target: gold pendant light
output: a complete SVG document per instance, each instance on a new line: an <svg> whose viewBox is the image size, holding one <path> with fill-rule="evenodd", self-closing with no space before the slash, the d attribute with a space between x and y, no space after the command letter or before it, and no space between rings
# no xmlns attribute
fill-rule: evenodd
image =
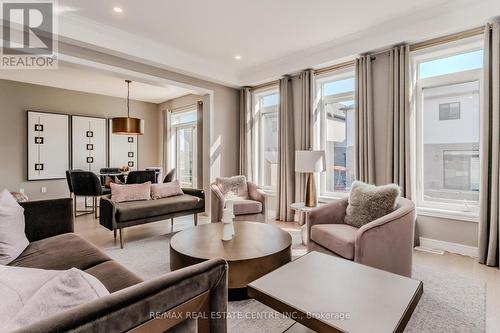
<svg viewBox="0 0 500 333"><path fill-rule="evenodd" d="M140 135L144 134L144 120L137 118L130 118L130 86L131 80L125 80L128 89L127 96L127 117L120 117L112 118L112 133L120 135Z"/></svg>

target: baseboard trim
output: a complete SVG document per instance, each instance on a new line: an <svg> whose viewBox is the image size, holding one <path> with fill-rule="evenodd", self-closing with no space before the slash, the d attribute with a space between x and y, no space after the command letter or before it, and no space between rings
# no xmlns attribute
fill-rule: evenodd
<svg viewBox="0 0 500 333"><path fill-rule="evenodd" d="M441 250L453 253L471 257L478 258L478 248L476 247L455 243L432 239L423 237L419 237L420 242L420 246L427 248Z"/></svg>

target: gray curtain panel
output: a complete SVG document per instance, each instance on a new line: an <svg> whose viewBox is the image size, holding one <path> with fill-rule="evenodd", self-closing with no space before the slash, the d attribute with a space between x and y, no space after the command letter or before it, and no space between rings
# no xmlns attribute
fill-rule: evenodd
<svg viewBox="0 0 500 333"><path fill-rule="evenodd" d="M410 178L410 110L409 92L410 86L409 45L401 45L390 50L389 59L389 116L387 148L387 180L400 185L401 189L401 195L406 198L411 199Z"/></svg>
<svg viewBox="0 0 500 333"><path fill-rule="evenodd" d="M298 121L299 126L294 127L300 129L299 133L296 134L296 150L310 150L312 147L312 131L313 122L312 118L314 110L313 111L314 95L314 73L311 69L303 71L300 75L300 90L301 94L300 105L300 109L298 113ZM295 178L295 186L296 188L295 201L299 202L304 201L307 175L302 173L296 173Z"/></svg>
<svg viewBox="0 0 500 333"><path fill-rule="evenodd" d="M500 23L496 22L486 28L484 36L484 77L483 81L484 89L483 110L481 140L481 154L482 158L480 204L479 245L479 262L491 266L499 266L499 244L500 194L499 184L500 180Z"/></svg>
<svg viewBox="0 0 500 333"><path fill-rule="evenodd" d="M367 55L356 59L355 69L356 73L355 104L355 126L356 140L355 144L356 148L356 176L358 180L375 185L374 133L373 95L371 56Z"/></svg>
<svg viewBox="0 0 500 333"><path fill-rule="evenodd" d="M250 88L242 88L240 91L240 138L239 167L239 175L245 175L249 180L253 180L252 177L251 150L252 134L253 122L251 112L251 93Z"/></svg>
<svg viewBox="0 0 500 333"><path fill-rule="evenodd" d="M278 143L279 143L278 162L277 200L276 214L276 218L281 221L293 221L294 214L290 207L294 200L295 194L295 169L294 160L295 148L293 106L293 98L291 81L289 77L285 77L280 80L279 86L280 92Z"/></svg>

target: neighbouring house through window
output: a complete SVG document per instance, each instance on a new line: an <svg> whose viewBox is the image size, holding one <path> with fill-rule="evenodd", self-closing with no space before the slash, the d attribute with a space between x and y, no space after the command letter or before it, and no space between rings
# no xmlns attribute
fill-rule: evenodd
<svg viewBox="0 0 500 333"><path fill-rule="evenodd" d="M169 142L168 157L170 167L175 167L176 171L176 177L182 187L197 187L197 112L196 105L169 112L168 129Z"/></svg>
<svg viewBox="0 0 500 333"><path fill-rule="evenodd" d="M481 105L480 101L482 85L482 42L476 39L468 44L463 41L459 44L416 52L412 57L416 80L416 155L415 168L417 187L417 203L419 207L461 212L476 216L478 211L479 197L480 147L480 121Z"/></svg>
<svg viewBox="0 0 500 333"><path fill-rule="evenodd" d="M271 191L275 191L277 186L278 140L279 117L278 119L279 95L277 86L253 92L252 97L252 109L254 124L254 133L252 141L256 158L254 161L254 181L265 190Z"/></svg>
<svg viewBox="0 0 500 333"><path fill-rule="evenodd" d="M316 78L316 86L317 92L316 96L320 98L318 105L319 119L315 127L315 140L320 149L325 151L327 171L320 174L320 195L324 197L335 197L349 192L352 183L355 179L354 140L354 97L355 81L353 69L350 70L322 76Z"/></svg>

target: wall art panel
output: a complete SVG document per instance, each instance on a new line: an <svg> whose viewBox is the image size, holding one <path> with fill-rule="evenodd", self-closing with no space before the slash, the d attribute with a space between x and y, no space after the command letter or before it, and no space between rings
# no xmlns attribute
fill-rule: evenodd
<svg viewBox="0 0 500 333"><path fill-rule="evenodd" d="M105 118L90 117L82 116L71 116L72 138L72 169L82 169L88 171L99 173L101 168L107 167L107 122Z"/></svg>
<svg viewBox="0 0 500 333"><path fill-rule="evenodd" d="M64 114L31 111L27 111L27 180L36 180L61 179L65 178L65 172L69 167L69 116Z"/></svg>

